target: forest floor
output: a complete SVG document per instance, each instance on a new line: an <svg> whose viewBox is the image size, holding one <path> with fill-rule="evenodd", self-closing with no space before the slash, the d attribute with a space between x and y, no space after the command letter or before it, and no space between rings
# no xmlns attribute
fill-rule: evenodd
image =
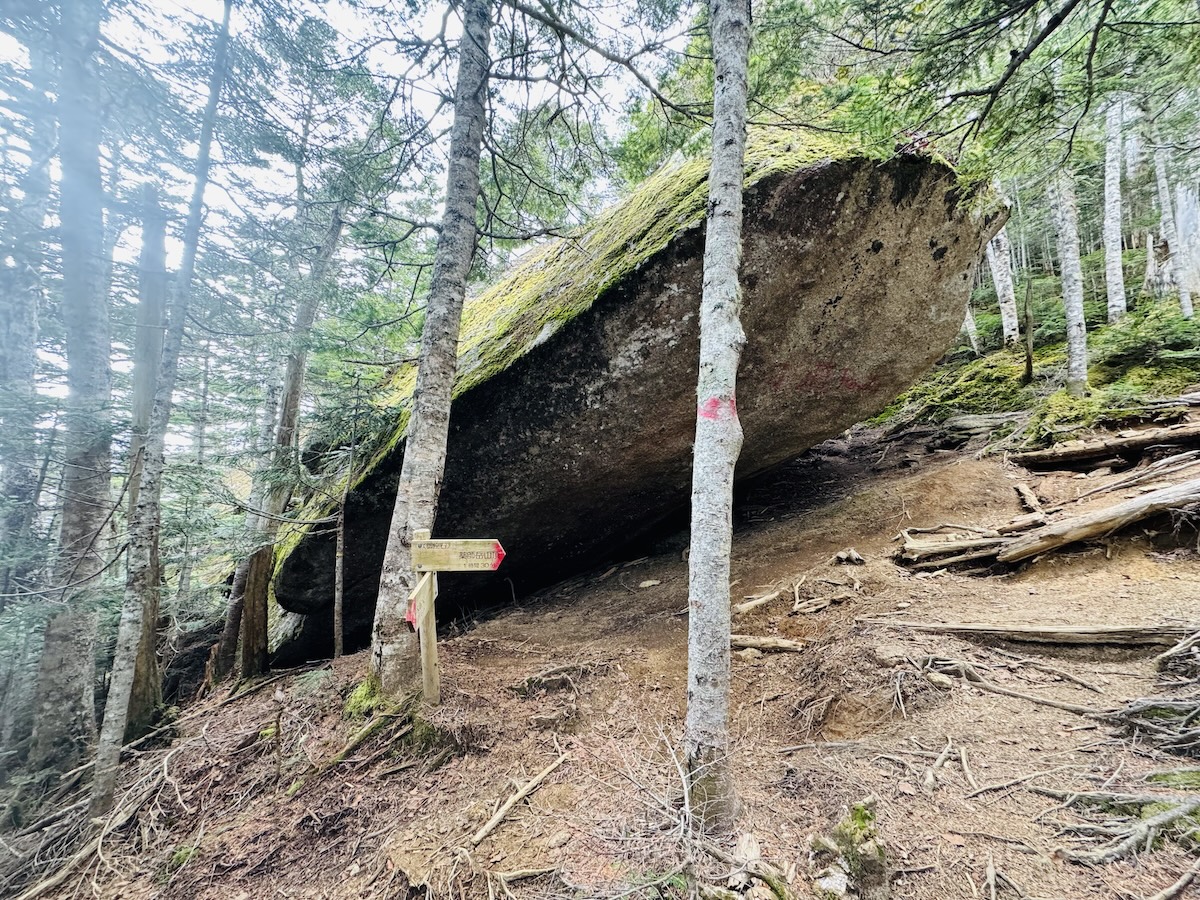
<svg viewBox="0 0 1200 900"><path fill-rule="evenodd" d="M1027 483L1045 501L1068 500L1114 476L1029 472L1001 458L926 449L919 441L882 443L868 433L826 444L758 482L740 501L732 570L735 600L785 586L782 596L735 619L734 632L802 640L804 652L735 652L732 696L733 760L743 808L738 830L756 835L764 857L785 873L799 897L811 896L808 856L812 834L828 832L852 804L873 796L895 898L1144 898L1171 884L1193 865L1194 856L1172 839L1109 864L1088 866L1069 860L1069 850L1092 846L1062 829L1085 820L1038 789L1146 791L1145 775L1184 763L1075 712L975 689L960 679L926 679L916 664L929 655L968 662L997 686L1063 703L1107 710L1161 692L1151 646L1080 647L974 640L891 627L888 621L1155 626L1200 624L1200 562L1194 530L1173 531L1170 521L1136 527L1099 545L1075 547L995 575L917 574L895 563L896 533L909 526L1000 524L1022 513L1014 484ZM379 898L423 896L408 887L424 881L436 897L679 897L686 866L720 882L723 866L682 834L676 756L685 706L687 572L680 541L657 554L592 572L442 636L443 703L416 732L396 718L337 765L327 764L365 722L344 717L345 702L367 666L363 654L283 677L252 693L186 708L173 744L139 753L124 774L125 804L137 803L138 815L103 839L101 850L48 897ZM564 761L477 844L470 839L503 800L562 755ZM816 613L792 612L795 596L836 600ZM851 546L866 560L862 565L835 565L830 557ZM1133 491L1098 497L1099 504L1132 495ZM949 742L949 762L934 765Z"/></svg>

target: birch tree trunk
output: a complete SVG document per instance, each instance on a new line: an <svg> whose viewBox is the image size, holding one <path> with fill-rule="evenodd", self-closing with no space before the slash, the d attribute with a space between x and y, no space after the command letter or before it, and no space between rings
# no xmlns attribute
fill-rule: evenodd
<svg viewBox="0 0 1200 900"><path fill-rule="evenodd" d="M1200 200L1194 187L1178 183L1176 187L1175 204L1175 220L1179 245L1181 277L1188 288L1190 294L1200 289Z"/></svg>
<svg viewBox="0 0 1200 900"><path fill-rule="evenodd" d="M986 253L996 292L1001 315L1003 340L1005 347L1017 344L1020 338L1015 290L1011 260L1011 249L1006 227L1003 227L987 245ZM978 351L977 341L972 343Z"/></svg>
<svg viewBox="0 0 1200 900"><path fill-rule="evenodd" d="M420 687L419 643L403 618L413 582L411 547L413 530L433 528L445 463L452 393L457 367L457 347L466 283L475 247L481 147L485 124L491 26L489 0L465 0L462 7L464 29L460 45L445 206L435 257L405 450L382 570L372 635L372 671L386 694L394 696Z"/></svg>
<svg viewBox="0 0 1200 900"><path fill-rule="evenodd" d="M206 106L202 118L195 172L195 180L183 236L183 254L156 378L154 401L146 438L138 501L129 526L128 569L109 690L97 750L90 805L92 815L102 815L111 808L121 749L126 729L145 606L156 605L160 588L158 546L160 530L162 481L165 467L165 446L180 355L184 338L203 217L203 198L209 177L212 145L220 96L225 77L233 0L225 0L222 21L215 46Z"/></svg>
<svg viewBox="0 0 1200 900"><path fill-rule="evenodd" d="M143 191L142 248L139 260L139 300L134 352L132 412L132 430L130 452L129 518L131 522L136 512L145 446L153 407L158 371L162 355L166 317L166 216L159 203L158 191L148 184ZM136 737L149 726L162 701L162 687L157 654L158 591L144 597L141 633L136 659L135 672L125 739ZM161 581L159 572L153 577L156 584Z"/></svg>
<svg viewBox="0 0 1200 900"><path fill-rule="evenodd" d="M729 756L730 624L730 566L734 471L744 437L736 408L736 378L745 337L739 318L741 298L739 280L742 240L744 160L747 108L747 76L751 13L749 0L711 0L710 15L715 67L713 132L700 319L701 329L691 507L691 544L689 558L689 609L688 688L685 738L690 808L709 829L725 829L732 825L739 806Z"/></svg>
<svg viewBox="0 0 1200 900"><path fill-rule="evenodd" d="M327 271L343 232L346 202L335 203L325 237L310 270L309 277L301 282L299 300L294 318L283 387L279 420L275 435L274 463L278 471L295 466L297 429L301 397L305 380L310 336L322 295ZM279 527L279 517L284 513L291 494L290 486L275 486L267 492L265 511L268 515L255 519L260 524L262 545L248 560L241 614L241 677L255 676L267 670L268 659L268 595L274 560L273 543Z"/></svg>
<svg viewBox="0 0 1200 900"><path fill-rule="evenodd" d="M1157 258L1157 242L1152 232L1145 232L1146 263L1144 277L1141 291L1142 295L1155 300L1162 299L1164 293Z"/></svg>
<svg viewBox="0 0 1200 900"><path fill-rule="evenodd" d="M1126 313L1127 303L1123 276L1122 253L1122 208L1121 185L1122 133L1122 102L1118 98L1108 104L1106 119L1104 182L1104 208L1103 229L1108 322L1116 322Z"/></svg>
<svg viewBox="0 0 1200 900"><path fill-rule="evenodd" d="M1176 287L1183 316L1190 319L1193 315L1193 309L1189 287L1182 271L1180 248L1172 201L1167 168L1167 150L1160 146L1154 152L1154 157L1157 189L1160 207L1162 237L1167 246L1167 254L1165 266L1170 279Z"/></svg>
<svg viewBox="0 0 1200 900"><path fill-rule="evenodd" d="M1076 197L1074 176L1065 163L1063 168L1055 175L1048 189L1049 205L1056 235L1059 257L1061 262L1063 299L1066 316L1068 365L1066 384L1069 395L1082 396L1087 392L1087 351L1083 301L1083 279L1080 258L1078 230L1078 207Z"/></svg>
<svg viewBox="0 0 1200 900"><path fill-rule="evenodd" d="M61 4L60 45L61 71L59 104L61 181L59 213L62 254L62 314L66 340L68 395L66 412L58 560L54 577L63 591L64 607L47 622L35 696L35 728L30 759L32 769L54 764L67 769L77 762L94 734L94 647L97 619L83 595L95 585L105 566L102 531L110 511L111 418L109 408L111 389L109 326L103 253L104 219L99 155L101 103L96 59L101 11L99 0L66 0Z"/></svg>
<svg viewBox="0 0 1200 900"><path fill-rule="evenodd" d="M961 332L966 335L973 352L978 356L980 351L977 326L972 310L969 305L966 310Z"/></svg>

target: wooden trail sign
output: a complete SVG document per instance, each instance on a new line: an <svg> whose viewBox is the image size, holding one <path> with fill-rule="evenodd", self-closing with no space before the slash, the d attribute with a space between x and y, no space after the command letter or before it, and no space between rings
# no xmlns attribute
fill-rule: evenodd
<svg viewBox="0 0 1200 900"><path fill-rule="evenodd" d="M440 704L440 665L438 659L434 605L438 590L437 571L494 571L504 559L505 552L499 541L493 539L431 540L429 530L414 530L412 546L413 569L421 575L410 595L406 619L419 635L422 670L422 690L425 701L434 706Z"/></svg>
<svg viewBox="0 0 1200 900"><path fill-rule="evenodd" d="M495 571L507 555L498 540L490 539L434 540L418 539L414 537L412 548L413 565L416 572L457 571Z"/></svg>

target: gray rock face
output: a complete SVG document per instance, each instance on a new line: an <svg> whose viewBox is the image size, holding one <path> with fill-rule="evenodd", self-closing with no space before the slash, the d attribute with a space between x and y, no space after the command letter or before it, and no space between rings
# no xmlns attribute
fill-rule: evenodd
<svg viewBox="0 0 1200 900"><path fill-rule="evenodd" d="M443 577L446 600L499 587L520 594L587 567L687 504L696 406L695 388L704 229L694 228L678 235L668 247L596 300L591 307L508 367L454 401L447 466L435 536L500 538L508 555L498 576ZM999 216L981 220L967 211L948 168L924 158L902 157L883 163L858 158L765 178L746 192L742 319L747 337L739 378L738 409L745 435L738 477L758 474L879 411L937 361L961 328L973 270L987 240L1003 221ZM349 645L366 643L400 461L397 451L354 492L347 507L347 632ZM286 658L323 653L329 638L334 564L333 534L309 535L281 566L274 588L281 607L307 616L284 652Z"/></svg>

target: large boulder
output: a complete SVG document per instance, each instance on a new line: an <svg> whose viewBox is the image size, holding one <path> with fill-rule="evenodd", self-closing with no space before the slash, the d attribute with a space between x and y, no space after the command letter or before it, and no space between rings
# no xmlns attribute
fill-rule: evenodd
<svg viewBox="0 0 1200 900"><path fill-rule="evenodd" d="M661 173L578 238L540 250L506 279L467 304L445 478L434 536L500 538L508 555L498 575L442 578L443 598L500 588L519 594L591 565L687 504L689 497L704 235L705 161ZM1002 217L974 212L978 199L962 195L951 168L923 156L830 159L829 148L785 144L779 138L751 143L745 206L742 319L747 339L739 375L738 408L745 436L737 477L758 474L877 412L930 367L960 331L977 258ZM395 427L378 437L370 464L358 474L346 511L346 616L349 643L366 643L402 452L412 374L404 370L378 404L396 409ZM298 531L281 545L273 592L280 606L294 613L284 652L288 658L328 652L333 589L334 534ZM303 519L325 511L312 505Z"/></svg>

